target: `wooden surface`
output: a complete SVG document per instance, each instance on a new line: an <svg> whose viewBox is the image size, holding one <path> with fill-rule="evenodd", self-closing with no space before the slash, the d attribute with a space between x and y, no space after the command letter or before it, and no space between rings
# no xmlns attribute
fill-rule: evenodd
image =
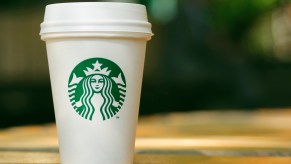
<svg viewBox="0 0 291 164"><path fill-rule="evenodd" d="M291 110L284 110L274 109L272 110L257 110L254 112L238 112L230 111L174 113L149 116L140 118L137 130L135 164L184 164L201 163L205 164L228 163L246 163L250 164L255 163L261 163L265 164L272 163L291 163ZM0 163L6 164L13 163L59 163L58 145L55 124L47 124L45 125L39 125L20 127L16 127L0 130Z"/></svg>

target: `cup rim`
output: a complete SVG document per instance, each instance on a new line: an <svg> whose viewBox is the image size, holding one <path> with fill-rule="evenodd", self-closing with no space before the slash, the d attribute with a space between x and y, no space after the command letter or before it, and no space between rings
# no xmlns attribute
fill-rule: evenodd
<svg viewBox="0 0 291 164"><path fill-rule="evenodd" d="M46 8L44 21L40 25L41 29L39 35L45 35L59 33L74 33L78 32L82 33L86 32L105 33L111 32L118 33L134 33L132 34L140 33L139 36L148 37L148 35L153 36L151 29L152 25L148 21L147 16L146 9L144 5L134 3L118 2L68 2L66 3L56 3L47 5ZM111 12L112 9L115 9L115 12ZM120 37L120 34L116 35Z"/></svg>

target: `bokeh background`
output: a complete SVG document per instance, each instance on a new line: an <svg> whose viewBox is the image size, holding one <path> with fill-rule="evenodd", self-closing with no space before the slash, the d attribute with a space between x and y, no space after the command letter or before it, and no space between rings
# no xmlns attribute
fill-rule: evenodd
<svg viewBox="0 0 291 164"><path fill-rule="evenodd" d="M132 2L147 5L149 19L153 26L154 37L148 44L140 108L140 115L157 113L176 112L202 110L255 110L259 108L282 108L291 106L291 0L126 0L117 2ZM39 24L42 22L45 6L51 3L69 2L70 1L10 0L0 2L0 128L18 125L44 123L54 121L53 107L45 45L39 38Z"/></svg>

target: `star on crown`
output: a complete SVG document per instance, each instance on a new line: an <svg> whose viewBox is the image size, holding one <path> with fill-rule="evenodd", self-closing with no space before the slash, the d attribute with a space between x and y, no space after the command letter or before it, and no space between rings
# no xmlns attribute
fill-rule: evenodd
<svg viewBox="0 0 291 164"><path fill-rule="evenodd" d="M96 63L92 64L94 67L93 69L88 67L86 69L88 70L84 70L85 75L87 76L95 74L100 74L104 75L109 76L109 75L111 71L110 69L109 71L107 67L106 67L102 69L101 68L102 65L97 59Z"/></svg>
<svg viewBox="0 0 291 164"><path fill-rule="evenodd" d="M94 68L86 67L86 69L82 71L84 72L86 76L98 74L100 74L108 76L111 72L111 70L108 70L108 67L101 69L102 64L97 60L96 63L92 64ZM121 73L118 73L120 74L116 77L112 77L112 80L118 85L125 85L125 82L122 77ZM78 83L84 79L84 77L78 77L74 72L71 82L69 84L70 86L78 84Z"/></svg>

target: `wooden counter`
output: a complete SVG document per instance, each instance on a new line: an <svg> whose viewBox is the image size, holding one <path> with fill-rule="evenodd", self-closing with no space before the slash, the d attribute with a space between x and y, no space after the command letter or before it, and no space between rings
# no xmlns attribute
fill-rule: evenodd
<svg viewBox="0 0 291 164"><path fill-rule="evenodd" d="M164 114L140 117L137 131L135 164L190 164L195 163L212 164L223 163L230 164L261 163L265 164L272 163L291 163L291 110L285 109L277 109L267 110L259 109L253 112L223 111L176 113ZM20 127L16 127L0 130L0 163L6 164L15 163L21 164L34 163L59 163L58 144L56 130L54 123L45 125L36 125Z"/></svg>

